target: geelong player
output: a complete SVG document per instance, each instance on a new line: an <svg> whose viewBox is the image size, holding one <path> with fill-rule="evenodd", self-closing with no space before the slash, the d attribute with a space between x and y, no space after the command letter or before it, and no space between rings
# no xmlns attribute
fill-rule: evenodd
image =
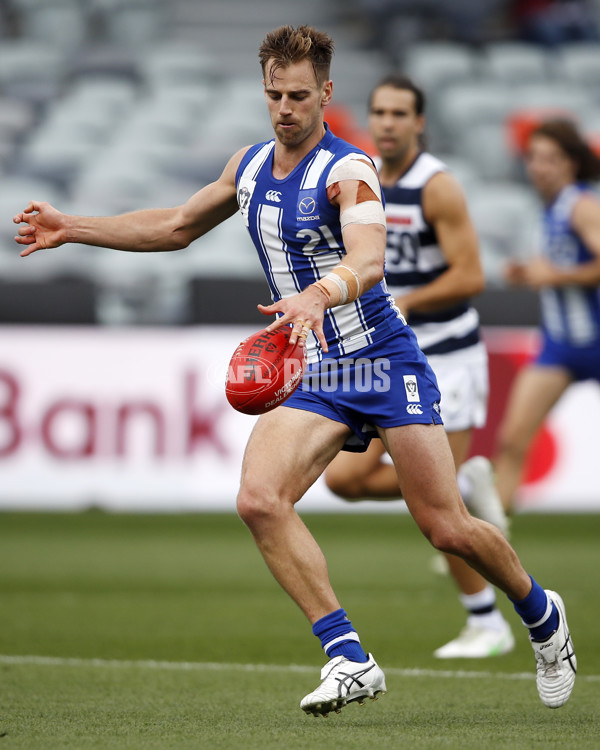
<svg viewBox="0 0 600 750"><path fill-rule="evenodd" d="M514 284L527 286L540 292L542 317L542 347L536 360L520 372L514 383L499 433L499 445L495 460L499 493L506 509L510 510L520 481L527 449L546 416L571 383L591 379L600 380L600 202L587 183L600 179L600 161L571 121L548 121L533 131L529 140L526 164L529 177L545 206L543 215L544 241L541 256L524 263L511 263L507 270L507 279Z"/></svg>
<svg viewBox="0 0 600 750"><path fill-rule="evenodd" d="M479 335L478 313L469 303L469 297L481 291L484 284L475 231L469 217L461 189L442 162L422 149L425 120L425 98L423 92L405 77L393 75L383 79L372 91L369 106L369 128L379 154L377 165L385 199L387 227L386 280L399 308L408 320L437 377L442 396L441 411L458 475L459 489L470 511L506 532L506 519L494 486L490 462L480 455L466 461L473 429L485 424L488 388L487 353ZM515 646L511 629L496 605L496 593L483 577L458 557L447 555L448 566L460 590L460 599L468 614L467 624L458 637L433 652L437 658L479 658L507 653ZM398 499L398 479L381 441L373 441L365 453L357 456L341 452L327 468L325 478L330 490L347 499Z"/></svg>
<svg viewBox="0 0 600 750"><path fill-rule="evenodd" d="M309 27L285 27L267 34L258 54L264 77L264 92L274 131L274 140L241 149L232 157L218 180L199 191L182 206L97 218L64 215L46 203L33 201L13 221L24 224L16 238L24 255L70 242L147 252L182 249L239 210L254 241L272 291L273 304L259 307L266 314L280 316L268 327L293 326L292 345L299 337L307 339L311 373L318 387L297 391L284 405L258 418L245 452L237 507L274 577L305 614L329 658L319 686L300 701L306 713L323 714L385 691L385 677L372 656L363 650L359 637L330 585L325 556L293 507L346 443L363 449L378 434L392 457L408 508L421 530L437 549L460 556L508 595L530 632L537 662L539 693L544 704L555 707L567 702L575 680L575 659L561 598L554 592L546 591L527 574L499 529L468 514L457 487L453 460L439 413L439 394L435 378L411 331L387 292L383 279L386 230L379 183L371 161L354 147L336 138L324 124L324 111L334 92L329 73L334 44L328 35ZM385 369L386 378L372 378L373 389L363 388L370 361ZM340 384L339 388L321 387L320 371Z"/></svg>

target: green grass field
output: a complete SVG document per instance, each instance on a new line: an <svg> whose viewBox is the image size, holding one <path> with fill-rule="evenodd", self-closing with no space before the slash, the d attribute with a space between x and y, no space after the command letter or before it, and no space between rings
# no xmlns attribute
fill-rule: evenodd
<svg viewBox="0 0 600 750"><path fill-rule="evenodd" d="M380 748L577 749L600 747L600 602L598 589L600 516L519 516L514 520L512 540L528 570L545 586L558 589L565 600L581 670L570 702L560 710L549 710L540 703L533 678L534 660L524 629L501 594L500 606L510 617L519 643L513 654L489 660L439 662L431 651L457 634L465 621L452 582L429 571L432 552L407 515L309 515L304 518L326 553L334 586L364 641L386 672L389 694L362 707L355 704L325 719L306 716L297 706L301 697L316 686L324 657L302 614L272 580L247 531L235 515L123 516L92 512L84 514L0 514L1 609L0 646L1 697L0 748L77 749L97 748L350 749Z"/></svg>

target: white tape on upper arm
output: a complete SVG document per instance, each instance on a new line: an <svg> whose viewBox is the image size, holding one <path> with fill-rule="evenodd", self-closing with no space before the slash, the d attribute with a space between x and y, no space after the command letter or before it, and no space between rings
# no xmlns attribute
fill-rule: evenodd
<svg viewBox="0 0 600 750"><path fill-rule="evenodd" d="M332 184L345 180L356 180L365 182L371 189L376 196L381 200L381 190L379 180L374 170L363 160L359 159L357 154L357 157L342 160L331 169L325 186L328 187Z"/></svg>
<svg viewBox="0 0 600 750"><path fill-rule="evenodd" d="M378 201L366 201L347 208L340 213L340 222L342 230L347 226L351 224L379 224L386 228L386 222L384 210L382 204Z"/></svg>

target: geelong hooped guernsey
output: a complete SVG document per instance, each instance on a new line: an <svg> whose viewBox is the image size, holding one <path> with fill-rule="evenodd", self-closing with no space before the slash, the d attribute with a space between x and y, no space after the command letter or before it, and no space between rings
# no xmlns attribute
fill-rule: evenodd
<svg viewBox="0 0 600 750"><path fill-rule="evenodd" d="M548 336L555 341L576 346L588 346L600 343L600 290L596 287L574 286L544 288L541 292L541 304L543 328ZM572 228L571 220L574 206L583 193L589 190L585 185L573 184L564 188L551 205L545 209L543 218L544 234L543 254L553 264L562 268L570 268L593 260L596 256L589 251Z"/></svg>
<svg viewBox="0 0 600 750"><path fill-rule="evenodd" d="M326 192L326 180L333 166L342 160L368 157L353 146L336 137L328 130L319 143L286 178L280 180L273 177L274 140L251 147L244 156L236 174L237 197L241 213L260 258L274 301L294 295L331 271L345 256L338 209L330 204ZM345 356L371 343L385 333L390 334L390 320L396 329L402 321L383 280L364 293L354 302L326 310L323 327L330 351L325 356L314 334L309 337L306 350L310 362L324 357Z"/></svg>
<svg viewBox="0 0 600 750"><path fill-rule="evenodd" d="M386 205L387 241L386 252L386 276L390 291L395 298L433 281L449 268L438 241L434 227L425 220L422 204L423 188L434 175L448 169L444 163L430 154L423 151L394 186L383 188ZM479 342L479 317L477 311L465 301L456 305L429 313L410 312L410 324L417 337L420 347L426 355L441 354L473 346Z"/></svg>

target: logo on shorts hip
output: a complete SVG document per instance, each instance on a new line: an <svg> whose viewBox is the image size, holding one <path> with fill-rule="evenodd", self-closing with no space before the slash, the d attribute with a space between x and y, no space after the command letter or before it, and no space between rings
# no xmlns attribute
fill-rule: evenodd
<svg viewBox="0 0 600 750"><path fill-rule="evenodd" d="M405 375L403 376L407 400L409 402L420 402L420 398L417 381L416 375Z"/></svg>
<svg viewBox="0 0 600 750"><path fill-rule="evenodd" d="M406 408L408 414L419 415L423 413L422 410L421 404L417 404L411 403L413 404L408 404Z"/></svg>

